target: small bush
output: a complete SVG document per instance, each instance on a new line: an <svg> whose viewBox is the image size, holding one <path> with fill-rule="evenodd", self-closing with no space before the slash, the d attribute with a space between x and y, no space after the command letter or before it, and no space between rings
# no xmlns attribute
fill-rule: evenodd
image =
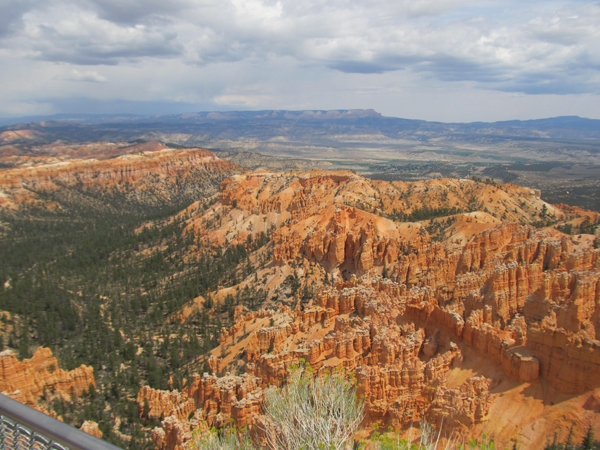
<svg viewBox="0 0 600 450"><path fill-rule="evenodd" d="M363 404L357 400L353 384L345 379L342 373L326 373L315 376L310 366L293 367L285 386L281 388L271 387L266 392L264 412L260 426L265 435L268 448L280 450L341 450L348 447L364 417ZM252 441L248 434L242 434L233 429L218 432L214 430L206 436L196 441L196 448L200 450L250 450L258 447Z"/></svg>
<svg viewBox="0 0 600 450"><path fill-rule="evenodd" d="M235 428L217 431L213 428L208 434L198 439L196 444L196 448L204 450L254 450L254 445L248 433L244 432L238 432Z"/></svg>
<svg viewBox="0 0 600 450"><path fill-rule="evenodd" d="M357 400L354 387L341 373L326 373L322 376L313 377L311 367L296 367L291 370L286 386L280 389L273 388L267 389L266 396L264 429L270 447L285 450L316 450L329 449L336 450L345 448L352 439L364 417L363 404Z"/></svg>

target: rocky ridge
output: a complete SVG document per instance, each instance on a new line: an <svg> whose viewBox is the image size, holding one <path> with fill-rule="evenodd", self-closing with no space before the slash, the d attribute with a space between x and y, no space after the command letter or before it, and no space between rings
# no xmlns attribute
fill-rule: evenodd
<svg viewBox="0 0 600 450"><path fill-rule="evenodd" d="M411 183L370 180L348 171L329 172L325 171L271 173L259 171L230 177L221 184L221 200L212 211L200 213L194 204L189 209L190 225L196 232L207 236L210 242L230 241L240 234L265 232L275 229L276 259L278 263L302 255L338 266L349 259L353 260L355 270L367 270L371 268L368 255L361 256L367 263L363 268L352 252L363 251L353 246L368 239L376 257L375 266L383 263L387 253L390 261L409 239L412 245L418 245L414 238L418 235L430 234L424 228L437 218L452 218L453 225L448 227L445 234L463 243L475 233L504 222L533 223L543 214L559 219L566 217L564 210L541 201L539 191L512 185L489 184L467 180L446 179L422 181ZM222 217L218 227L207 226L207 222L218 209Z"/></svg>
<svg viewBox="0 0 600 450"><path fill-rule="evenodd" d="M107 190L114 195L120 195L130 201L145 203L154 203L168 200L174 197L196 198L208 190L211 195L214 191L214 184L234 173L244 171L232 163L220 159L210 152L202 149L172 149L160 143L145 143L133 147L108 149L109 156L113 153L118 156L106 160L106 151L99 154L100 160L94 158L84 159L75 159L56 156L41 158L20 157L18 167L0 171L0 208L17 208L24 204L40 204L50 208L46 199L40 198L40 194L48 192L64 195L65 189L97 195L106 194ZM94 154L87 150L82 153L87 155Z"/></svg>

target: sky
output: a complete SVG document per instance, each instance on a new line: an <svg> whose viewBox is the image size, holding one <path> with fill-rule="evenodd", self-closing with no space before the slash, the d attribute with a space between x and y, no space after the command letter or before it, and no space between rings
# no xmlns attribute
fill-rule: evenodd
<svg viewBox="0 0 600 450"><path fill-rule="evenodd" d="M387 116L450 122L512 120L572 115L600 119L600 2L534 0L55 0L0 0L0 118L63 113L116 114L169 114L198 111L286 109L290 110L373 109Z"/></svg>

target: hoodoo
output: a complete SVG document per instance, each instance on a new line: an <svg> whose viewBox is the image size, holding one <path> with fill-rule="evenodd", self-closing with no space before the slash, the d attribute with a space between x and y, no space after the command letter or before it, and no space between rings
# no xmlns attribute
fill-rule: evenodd
<svg viewBox="0 0 600 450"><path fill-rule="evenodd" d="M487 434L501 447L516 439L529 449L542 449L550 432L567 435L573 421L582 431L588 422L600 422L600 411L591 407L600 386L600 279L598 250L591 235L566 236L553 227L533 227L544 213L557 223L599 222L599 213L546 204L535 191L520 187L451 179L412 183L374 182L349 172L257 173L234 176L221 184L220 202L206 212L192 206L187 212L188 230L210 245L231 245L270 233L273 259L257 273L270 293L260 312L237 312L234 326L221 332L219 344L207 362L213 374L196 375L181 394L143 388L138 397L138 408L150 404L150 413L165 422L153 433L161 448L170 448L162 437L176 421L181 428L179 445L183 445L199 424L218 427L232 419L240 428L256 421L264 387L283 384L292 365L308 362L315 371L338 369L355 378L359 395L365 400L367 422L406 430L424 420L467 438ZM256 278L251 274L243 283L215 294L217 299L240 291ZM220 386L218 396L204 394L207 385ZM284 293L287 283L297 283L295 288ZM515 410L512 418L498 411Z"/></svg>

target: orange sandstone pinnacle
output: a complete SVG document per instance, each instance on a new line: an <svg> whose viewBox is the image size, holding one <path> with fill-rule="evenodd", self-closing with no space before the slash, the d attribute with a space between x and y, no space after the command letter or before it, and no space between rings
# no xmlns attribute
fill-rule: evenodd
<svg viewBox="0 0 600 450"><path fill-rule="evenodd" d="M263 311L237 315L235 326L220 333L219 346L207 362L214 374L241 373L219 377L215 375L196 376L183 393L160 392L144 387L137 398L140 411L149 403L150 413L165 421L153 434L159 449L184 447L194 428L225 424L231 419L239 426L255 423L263 387L284 382L289 367L305 359L316 371L338 368L354 376L359 395L364 397L368 421L405 430L423 419L468 438L487 433L500 447L515 439L525 448L542 449L550 433L567 433L572 421L582 430L590 423L600 425L599 391L600 387L600 251L593 248L594 235L567 236L552 228L537 229L530 226L544 215L559 223L600 220L598 213L544 203L538 192L526 188L447 179L409 183L371 181L350 172L315 172L299 173L256 172L232 177L221 183L220 201L207 211L194 205L184 212L188 230L213 245L235 245L261 233L271 233L272 267L261 272L271 293L291 274L309 287L325 274L328 281L308 303L290 295L287 306L272 303ZM195 394L221 382L225 387L210 396Z"/></svg>
<svg viewBox="0 0 600 450"><path fill-rule="evenodd" d="M46 392L53 392L58 393L69 400L73 392L78 396L88 391L90 385L96 386L92 367L83 365L71 371L60 369L56 359L49 348L39 347L31 359L19 361L13 351L7 350L0 353L0 392L32 407L37 407L37 400Z"/></svg>

